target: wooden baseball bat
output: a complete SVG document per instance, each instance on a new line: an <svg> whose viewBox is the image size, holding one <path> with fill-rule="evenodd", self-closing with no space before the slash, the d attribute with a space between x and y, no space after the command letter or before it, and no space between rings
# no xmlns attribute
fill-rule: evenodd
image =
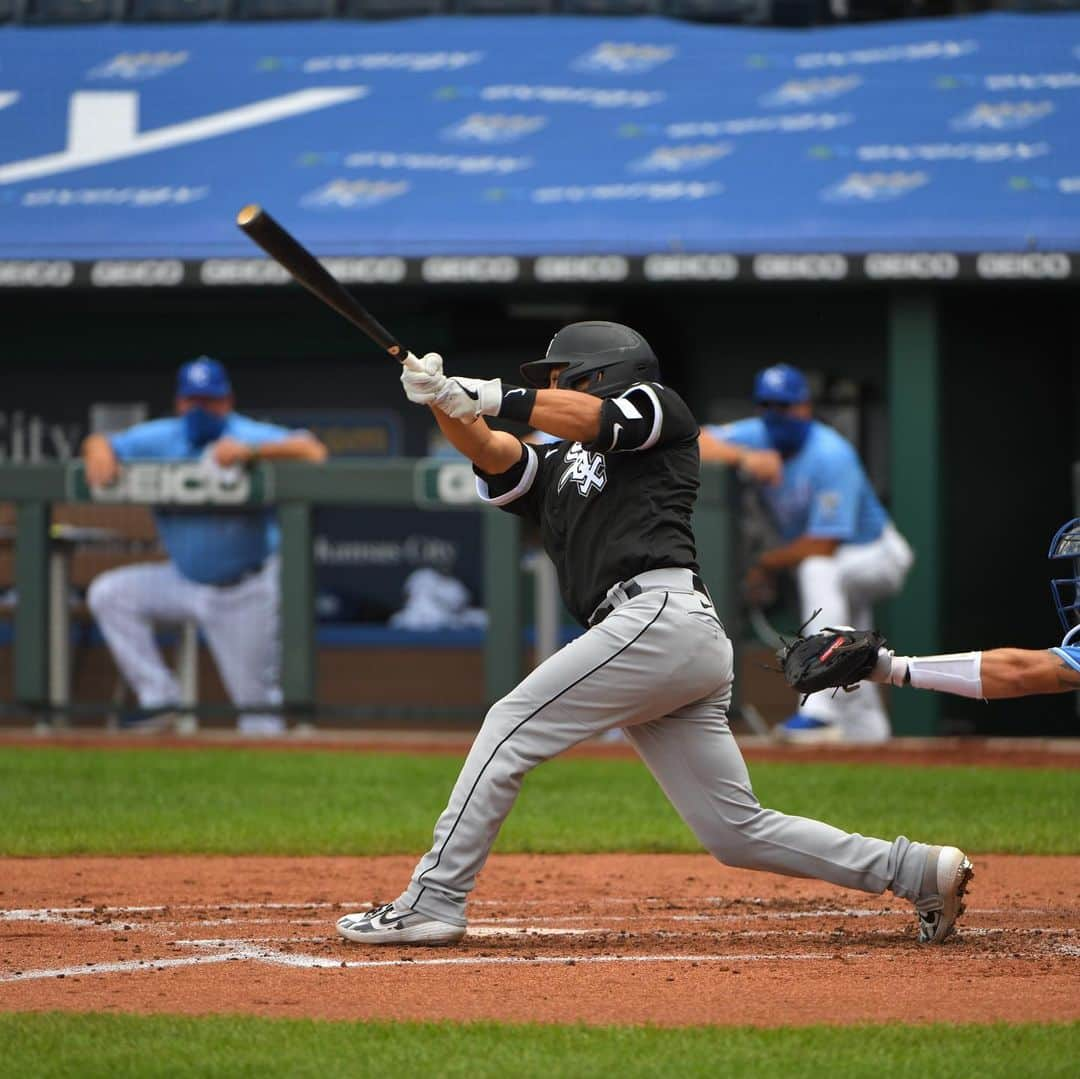
<svg viewBox="0 0 1080 1079"><path fill-rule="evenodd" d="M352 295L322 266L320 262L268 213L255 203L243 208L237 216L236 222L239 228L278 263L286 269L294 279L363 332L379 346L400 362L404 362L408 350Z"/></svg>

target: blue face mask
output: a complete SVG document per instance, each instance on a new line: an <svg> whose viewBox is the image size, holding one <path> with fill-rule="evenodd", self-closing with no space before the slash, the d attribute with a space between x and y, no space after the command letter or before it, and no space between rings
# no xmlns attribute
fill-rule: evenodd
<svg viewBox="0 0 1080 1079"><path fill-rule="evenodd" d="M763 419L772 447L778 451L783 458L795 455L803 447L810 430L811 420L769 409L764 412Z"/></svg>
<svg viewBox="0 0 1080 1079"><path fill-rule="evenodd" d="M220 438L225 429L227 417L217 415L200 407L194 407L183 414L184 430L189 441L195 446L200 448Z"/></svg>

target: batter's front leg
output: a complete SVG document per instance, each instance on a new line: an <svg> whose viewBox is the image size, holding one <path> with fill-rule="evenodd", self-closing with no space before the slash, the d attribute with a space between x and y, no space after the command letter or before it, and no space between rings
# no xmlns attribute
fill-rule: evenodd
<svg viewBox="0 0 1080 1079"><path fill-rule="evenodd" d="M929 847L900 837L891 842L844 831L824 823L763 808L754 794L747 768L725 718L726 701L720 696L698 702L671 715L627 731L627 735L676 809L705 847L725 865L816 879L877 895L888 888L901 898L919 899Z"/></svg>

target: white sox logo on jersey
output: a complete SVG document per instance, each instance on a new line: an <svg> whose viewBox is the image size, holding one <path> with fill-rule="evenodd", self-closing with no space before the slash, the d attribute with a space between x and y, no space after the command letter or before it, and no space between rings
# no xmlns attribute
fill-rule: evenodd
<svg viewBox="0 0 1080 1079"><path fill-rule="evenodd" d="M568 482L575 483L580 494L587 498L593 490L601 491L606 484L606 467L603 455L590 453L582 447L581 443L575 442L568 450L564 458L567 463L567 467L560 477L557 490L560 494Z"/></svg>

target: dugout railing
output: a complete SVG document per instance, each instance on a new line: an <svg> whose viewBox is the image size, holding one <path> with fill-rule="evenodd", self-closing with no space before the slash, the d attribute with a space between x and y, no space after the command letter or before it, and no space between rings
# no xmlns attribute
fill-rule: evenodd
<svg viewBox="0 0 1080 1079"><path fill-rule="evenodd" d="M81 462L0 465L0 502L14 506L12 581L15 597L13 612L13 664L9 713L61 722L82 708L56 691L57 656L69 640L69 615L60 536L52 526L54 506L65 504L124 506L181 506L200 509L275 506L281 532L282 708L291 719L313 717L320 711L316 691L315 572L313 557L313 512L319 506L424 508L432 511L469 509L482 514L484 596L489 623L483 638L484 698L491 704L521 680L525 665L521 526L516 516L484 506L477 498L469 464L439 459L391 459L387 460L335 460L325 464L263 463L228 480L194 463L142 462L125 466L116 485L100 491L88 488ZM735 612L737 597L737 548L730 471L716 466L703 467L695 521L702 572L720 612Z"/></svg>

